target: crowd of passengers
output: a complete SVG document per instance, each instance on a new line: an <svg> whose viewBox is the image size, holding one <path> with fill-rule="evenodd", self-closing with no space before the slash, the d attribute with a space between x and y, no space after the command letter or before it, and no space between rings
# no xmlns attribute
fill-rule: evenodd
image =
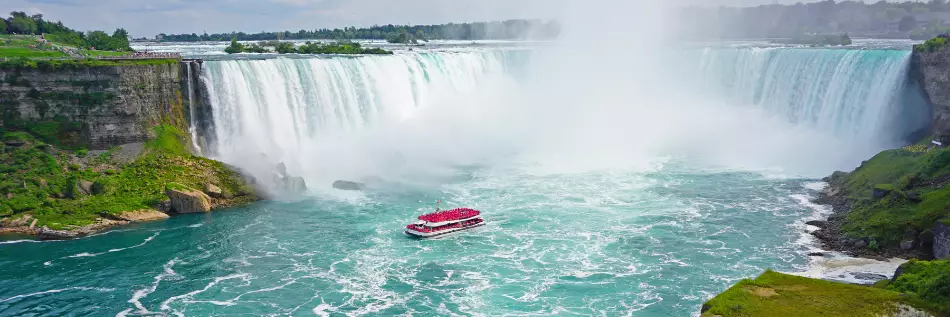
<svg viewBox="0 0 950 317"><path fill-rule="evenodd" d="M480 212L476 210L468 208L458 208L456 209L448 210L425 215L419 217L419 219L424 221L431 222L439 222L455 220L468 218L476 216L480 214Z"/></svg>
<svg viewBox="0 0 950 317"><path fill-rule="evenodd" d="M453 229L467 227L481 223L483 220L479 218L478 219L474 219L452 224L436 227L432 228L421 225L411 224L407 226L407 229L412 229L412 230L424 233L436 232L445 230L449 229Z"/></svg>

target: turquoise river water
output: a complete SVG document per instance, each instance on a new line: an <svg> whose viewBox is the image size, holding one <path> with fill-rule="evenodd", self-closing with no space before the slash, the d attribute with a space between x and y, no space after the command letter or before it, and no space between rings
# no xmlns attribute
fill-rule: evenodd
<svg viewBox="0 0 950 317"><path fill-rule="evenodd" d="M423 52L401 52L387 57L327 58L208 59L200 70L206 96L213 113L211 128L191 130L206 141L204 154L238 166L266 181L276 161L285 162L290 173L304 176L312 189L305 194L202 215L182 215L163 221L121 227L90 237L68 241L0 240L0 316L697 316L702 302L741 279L754 276L769 268L786 272L805 272L812 264L806 254L816 246L806 235L804 221L817 218L825 211L807 202L821 187L816 178L853 166L919 128L919 117L894 115L908 103L905 75L910 51L732 47L687 49L675 55L689 62L671 73L683 72L680 91L693 90L698 100L718 100L727 105L693 118L674 111L680 104L633 109L585 105L584 111L563 110L551 104L530 115L537 123L525 124L521 113L479 105L443 107L448 96L471 93L485 98L486 83L529 82L532 72L523 66L535 57L520 50L451 48ZM487 226L434 240L410 240L401 230L417 216L432 210L438 198L444 206L482 209ZM328 187L334 179L358 179L373 176L382 180L364 192L341 192ZM471 119L479 125L445 126L459 116ZM609 122L622 116L619 123L572 126L569 122ZM546 129L545 122L557 122L557 129ZM841 141L823 148L821 140ZM648 125L666 119L669 125Z"/></svg>

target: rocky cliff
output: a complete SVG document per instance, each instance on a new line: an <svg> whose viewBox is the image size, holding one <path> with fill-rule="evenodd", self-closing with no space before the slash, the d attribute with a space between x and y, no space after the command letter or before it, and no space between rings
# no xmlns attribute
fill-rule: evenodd
<svg viewBox="0 0 950 317"><path fill-rule="evenodd" d="M205 84L201 77L203 65L203 61L199 60L185 60L180 63L180 74L182 75L181 86L183 107L185 111L184 115L189 125L195 131L189 131L195 139L193 143L197 148L193 149L196 153L203 154L213 140L214 132L214 121L212 109Z"/></svg>
<svg viewBox="0 0 950 317"><path fill-rule="evenodd" d="M9 130L27 130L46 142L73 148L106 149L115 145L144 141L155 136L151 127L163 122L187 131L187 123L183 114L181 89L182 77L178 60L166 60L135 65L84 67L65 67L57 69L22 67L11 69L0 69L0 77L3 81L0 87L0 127Z"/></svg>
<svg viewBox="0 0 950 317"><path fill-rule="evenodd" d="M950 218L942 221L938 221L933 231L933 254L936 259L950 259Z"/></svg>
<svg viewBox="0 0 950 317"><path fill-rule="evenodd" d="M0 233L32 234L43 238L58 239L79 237L125 223L165 219L169 214L203 212L250 203L259 199L256 189L231 166L196 155L202 153L192 138L204 131L189 131L190 126L211 125L210 108L203 95L199 76L201 61L167 60L91 60L22 61L15 63L0 63L0 208Z"/></svg>
<svg viewBox="0 0 950 317"><path fill-rule="evenodd" d="M931 124L934 135L940 140L946 142L950 141L950 70L950 51L944 50L933 52L927 52L915 49L912 60L912 76L920 85L931 108L932 116Z"/></svg>

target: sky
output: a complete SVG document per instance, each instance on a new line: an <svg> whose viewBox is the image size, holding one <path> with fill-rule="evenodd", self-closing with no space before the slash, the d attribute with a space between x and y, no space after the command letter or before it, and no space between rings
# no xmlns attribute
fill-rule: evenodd
<svg viewBox="0 0 950 317"><path fill-rule="evenodd" d="M370 26L376 24L431 24L496 20L515 18L533 18L550 19L558 17L562 2L571 0L0 0L0 8L12 11L24 11L30 14L42 13L46 19L63 21L67 26L83 31L98 29L110 31L120 27L127 29L133 37L152 37L159 33L212 33L236 31L250 32L328 28L351 26ZM714 3L735 6L749 6L772 3L772 0L648 0L653 1L678 1L687 4L707 4ZM779 3L792 3L796 1L783 0ZM622 1L648 1L644 0L617 0Z"/></svg>

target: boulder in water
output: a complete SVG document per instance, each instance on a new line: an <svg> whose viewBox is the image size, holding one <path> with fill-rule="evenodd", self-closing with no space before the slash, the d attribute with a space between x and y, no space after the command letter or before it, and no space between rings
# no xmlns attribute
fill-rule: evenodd
<svg viewBox="0 0 950 317"><path fill-rule="evenodd" d="M182 185L174 183L167 183L165 192L170 200L172 210L178 213L198 213L209 212L211 209L211 200L209 196L198 190L191 189Z"/></svg>
<svg viewBox="0 0 950 317"><path fill-rule="evenodd" d="M333 183L333 188L343 190L359 191L365 188L365 184L356 182L340 180L338 180Z"/></svg>
<svg viewBox="0 0 950 317"><path fill-rule="evenodd" d="M303 192L307 190L307 186L305 181L302 177L296 176L298 177L285 177L284 179L285 189L292 192L298 193Z"/></svg>

